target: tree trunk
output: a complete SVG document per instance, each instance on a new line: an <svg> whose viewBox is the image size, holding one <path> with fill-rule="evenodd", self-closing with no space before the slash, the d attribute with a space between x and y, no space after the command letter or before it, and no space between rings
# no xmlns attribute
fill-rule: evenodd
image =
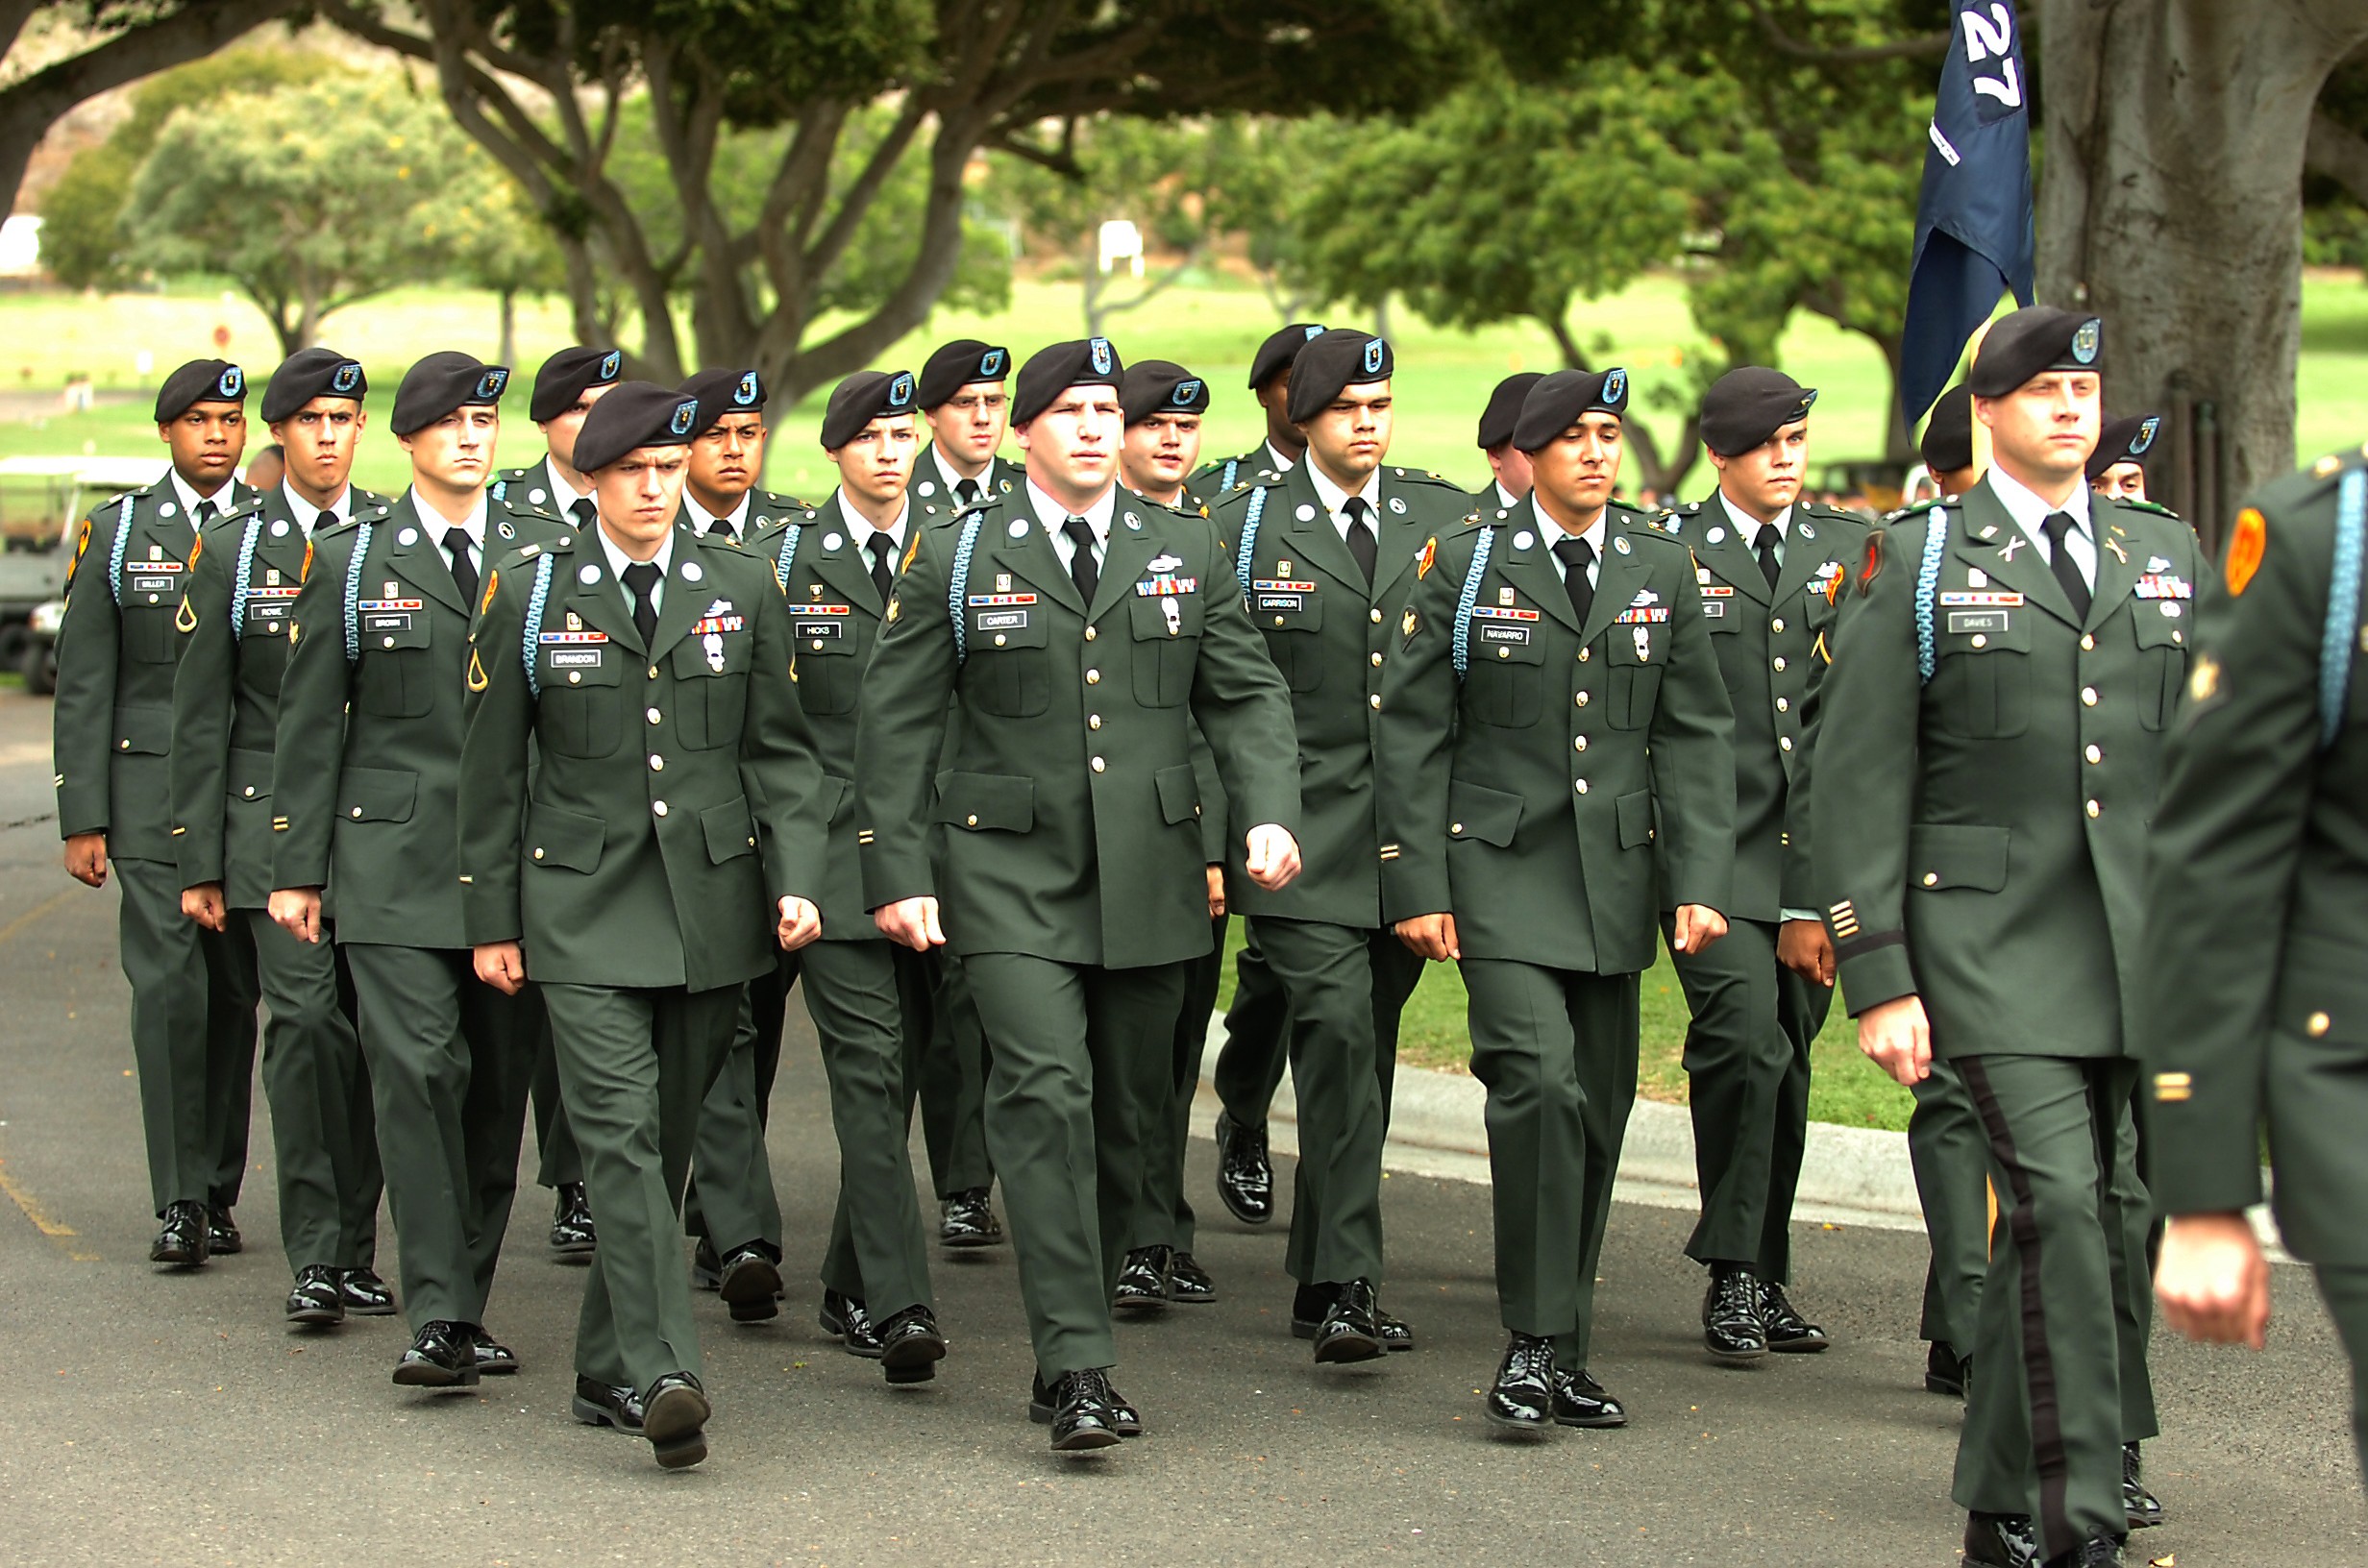
<svg viewBox="0 0 2368 1568"><path fill-rule="evenodd" d="M499 292L499 343L496 362L505 365L515 365L515 338L516 290L503 287Z"/></svg>
<svg viewBox="0 0 2368 1568"><path fill-rule="evenodd" d="M1882 333L1868 332L1862 334L1876 346L1886 363L1888 391L1882 455L1887 463L1909 465L1918 460L1919 454L1915 443L1911 439L1902 400L1900 378L1901 333L1893 331Z"/></svg>
<svg viewBox="0 0 2368 1568"><path fill-rule="evenodd" d="M2175 442L2174 503L2212 540L2241 495L2294 466L2302 246L2301 179L2313 105L2331 69L2368 36L2368 10L2354 0L2042 0L2040 12L2046 139L2039 210L2038 295L2041 302L2094 310L2107 320L2105 369L2109 404L2117 411L2169 413L2172 429L2215 432Z"/></svg>

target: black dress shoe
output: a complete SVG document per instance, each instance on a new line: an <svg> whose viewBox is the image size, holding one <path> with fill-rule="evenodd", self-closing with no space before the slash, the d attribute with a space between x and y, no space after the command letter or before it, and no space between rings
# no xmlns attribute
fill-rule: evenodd
<svg viewBox="0 0 2368 1568"><path fill-rule="evenodd" d="M1385 1311L1376 1311L1376 1323L1379 1335L1387 1350L1393 1353L1412 1351L1415 1347L1415 1335L1411 1326Z"/></svg>
<svg viewBox="0 0 2368 1568"><path fill-rule="evenodd" d="M2076 1550L2050 1560L2050 1568L2124 1568L2126 1560L2124 1553L2125 1539L2119 1536L2105 1535L2091 1537Z"/></svg>
<svg viewBox="0 0 2368 1568"><path fill-rule="evenodd" d="M1140 1437L1145 1430L1141 1414L1122 1394L1113 1386L1108 1389L1108 1407L1113 1427L1122 1438Z"/></svg>
<svg viewBox="0 0 2368 1568"><path fill-rule="evenodd" d="M1772 1282L1762 1282L1763 1326L1767 1348L1774 1353L1804 1354L1823 1352L1833 1343L1823 1328L1805 1319L1790 1303L1782 1285Z"/></svg>
<svg viewBox="0 0 2368 1568"><path fill-rule="evenodd" d="M1003 1239L1003 1230L990 1204L990 1188L977 1188L948 1195L942 1200L940 1239L942 1245L951 1249L967 1249L999 1245Z"/></svg>
<svg viewBox="0 0 2368 1568"><path fill-rule="evenodd" d="M553 1253L561 1259L587 1260L597 1249L597 1236L584 1187L582 1183L565 1183L557 1185L554 1217L550 1228L549 1244Z"/></svg>
<svg viewBox="0 0 2368 1568"><path fill-rule="evenodd" d="M194 1267L207 1262L210 1250L208 1218L204 1205L192 1200L180 1200L169 1204L162 1217L161 1226L152 1244L151 1262L176 1266Z"/></svg>
<svg viewBox="0 0 2368 1568"><path fill-rule="evenodd" d="M1703 1308L1704 1343L1712 1355L1730 1361L1757 1360L1766 1355L1769 1347L1763 1313L1763 1286L1755 1272L1743 1264L1713 1263Z"/></svg>
<svg viewBox="0 0 2368 1568"><path fill-rule="evenodd" d="M1120 1437L1128 1438L1141 1436L1145 1429L1140 1413L1114 1386L1108 1389L1110 1423ZM1039 1374L1032 1379L1028 1418L1038 1424L1046 1424L1053 1419L1057 1409L1053 1395Z"/></svg>
<svg viewBox="0 0 2368 1568"><path fill-rule="evenodd" d="M482 1325L463 1325L479 1373L485 1375L511 1375L520 1371L520 1361L514 1351L493 1339Z"/></svg>
<svg viewBox="0 0 2368 1568"><path fill-rule="evenodd" d="M210 1203L206 1206L210 1252L220 1255L235 1255L243 1252L243 1237L228 1206Z"/></svg>
<svg viewBox="0 0 2368 1568"><path fill-rule="evenodd" d="M397 1306L392 1291L384 1281L369 1266L339 1270L339 1292L347 1311L353 1315L371 1316L394 1315Z"/></svg>
<svg viewBox="0 0 2368 1568"><path fill-rule="evenodd" d="M1048 1387L1038 1374L1032 1384L1029 1409L1030 1420L1051 1425L1050 1445L1055 1452L1081 1453L1111 1447L1122 1440L1116 1406L1124 1403L1117 1399L1103 1369L1087 1369L1060 1374Z"/></svg>
<svg viewBox="0 0 2368 1568"><path fill-rule="evenodd" d="M1218 1157L1217 1188L1222 1204L1239 1221L1253 1225L1267 1224L1273 1217L1272 1172L1266 1127L1247 1128L1221 1110L1214 1124Z"/></svg>
<svg viewBox="0 0 2368 1568"><path fill-rule="evenodd" d="M2129 1442L2123 1448L2123 1493L2129 1528L2134 1530L2157 1527L2165 1523L2166 1513L2162 1504L2143 1483L2140 1443Z"/></svg>
<svg viewBox="0 0 2368 1568"><path fill-rule="evenodd" d="M733 1322L755 1322L774 1318L778 1312L777 1295L783 1284L776 1262L762 1243L751 1242L723 1257L718 1272L718 1289Z"/></svg>
<svg viewBox="0 0 2368 1568"><path fill-rule="evenodd" d="M703 1236L698 1238L695 1248L692 1268L692 1282L695 1288L709 1291L720 1291L723 1262L710 1239Z"/></svg>
<svg viewBox="0 0 2368 1568"><path fill-rule="evenodd" d="M285 1304L286 1321L307 1326L328 1326L342 1322L347 1312L340 1293L338 1271L327 1265L310 1264L299 1271Z"/></svg>
<svg viewBox="0 0 2368 1568"><path fill-rule="evenodd" d="M2028 1515L1969 1512L1963 1539L1963 1561L1967 1568L2044 1568L2034 1523Z"/></svg>
<svg viewBox="0 0 2368 1568"><path fill-rule="evenodd" d="M1929 1392L1963 1399L1970 1380L1970 1358L1961 1359L1946 1342L1934 1341L1929 1344L1924 1384Z"/></svg>
<svg viewBox="0 0 2368 1568"><path fill-rule="evenodd" d="M1590 1429L1608 1429L1623 1427L1628 1423L1624 1408L1584 1368L1573 1370L1557 1369L1554 1375L1553 1417L1558 1425Z"/></svg>
<svg viewBox="0 0 2368 1568"><path fill-rule="evenodd" d="M929 1308L916 1304L894 1314L877 1326L876 1336L885 1381L892 1385L907 1385L932 1381L937 1373L935 1363L946 1357L948 1345Z"/></svg>
<svg viewBox="0 0 2368 1568"><path fill-rule="evenodd" d="M442 1388L476 1386L480 1380L480 1366L465 1325L437 1319L425 1325L400 1359L391 1380L401 1386Z"/></svg>
<svg viewBox="0 0 2368 1568"><path fill-rule="evenodd" d="M1370 1280L1359 1279L1341 1286L1338 1297L1314 1333L1314 1358L1318 1364L1347 1364L1376 1359L1386 1353L1377 1323L1378 1307L1375 1287Z"/></svg>
<svg viewBox="0 0 2368 1568"><path fill-rule="evenodd" d="M1127 1254L1113 1289L1111 1304L1114 1309L1132 1311L1155 1311L1164 1308L1168 1301L1169 1284L1168 1272L1171 1248L1155 1246L1133 1249Z"/></svg>
<svg viewBox="0 0 2368 1568"><path fill-rule="evenodd" d="M840 1340L849 1353L861 1358L876 1360L882 1357L884 1347L862 1301L826 1288L818 1321L826 1334Z"/></svg>
<svg viewBox="0 0 2368 1568"><path fill-rule="evenodd" d="M1492 1384L1484 1399L1484 1416L1492 1426L1532 1435L1550 1432L1553 1422L1554 1369L1552 1345L1548 1339L1516 1333L1511 1337Z"/></svg>
<svg viewBox="0 0 2368 1568"><path fill-rule="evenodd" d="M1207 1304L1218 1299L1217 1287L1212 1276L1189 1252L1175 1251L1171 1256L1168 1266L1168 1300L1183 1304Z"/></svg>
<svg viewBox="0 0 2368 1568"><path fill-rule="evenodd" d="M589 1425L609 1427L629 1434L639 1434L642 1430L642 1405L636 1391L629 1386L608 1385L580 1374L576 1377L571 1409L576 1419Z"/></svg>
<svg viewBox="0 0 2368 1568"><path fill-rule="evenodd" d="M702 1462L708 1455L703 1427L713 1411L698 1377L688 1372L672 1372L657 1378L641 1399L641 1433L651 1441L658 1466L669 1469L685 1468Z"/></svg>

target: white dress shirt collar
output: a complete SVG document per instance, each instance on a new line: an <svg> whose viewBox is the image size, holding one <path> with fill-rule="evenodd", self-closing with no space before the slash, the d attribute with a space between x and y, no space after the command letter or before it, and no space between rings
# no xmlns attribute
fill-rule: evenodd
<svg viewBox="0 0 2368 1568"><path fill-rule="evenodd" d="M1065 520L1072 515L1082 516L1088 523L1101 551L1106 552L1115 513L1117 486L1113 484L1083 511L1073 514L1030 479L1025 487L1031 508L1065 567L1071 563L1075 544L1064 530Z"/></svg>
<svg viewBox="0 0 2368 1568"><path fill-rule="evenodd" d="M596 524L592 530L597 536L612 576L624 591L629 609L635 603L632 590L625 585L624 571L637 563L619 547L606 530ZM662 597L663 585L671 572L671 559L677 533L670 527L661 540L657 553L647 563L655 567L659 575L659 589L653 601Z"/></svg>
<svg viewBox="0 0 2368 1568"><path fill-rule="evenodd" d="M1380 522L1380 488L1378 468L1368 475L1359 489L1352 493L1334 483L1320 466L1310 462L1307 471L1322 505L1330 517L1336 531L1345 540L1350 522L1343 509L1352 494L1363 499L1367 505L1369 527L1374 529L1377 540Z"/></svg>
<svg viewBox="0 0 2368 1568"><path fill-rule="evenodd" d="M233 505L236 482L234 478L228 480L210 496L200 496L176 468L167 468L168 479L181 510L194 525L198 516L197 507L201 502L212 502L217 517Z"/></svg>
<svg viewBox="0 0 2368 1568"><path fill-rule="evenodd" d="M572 508L577 501L591 499L590 491L578 491L562 478L555 462L548 454L544 465L554 508L571 523L576 521Z"/></svg>
<svg viewBox="0 0 2368 1568"><path fill-rule="evenodd" d="M1288 472L1295 466L1295 460L1281 453L1270 440L1261 443L1267 458L1273 471L1279 474Z"/></svg>
<svg viewBox="0 0 2368 1568"><path fill-rule="evenodd" d="M1516 497L1504 487L1500 479L1492 479L1492 483L1500 508L1509 512L1518 507L1523 498Z"/></svg>
<svg viewBox="0 0 2368 1568"><path fill-rule="evenodd" d="M1586 542L1592 551L1588 569L1591 585L1598 583L1608 537L1609 507L1605 508L1588 527L1572 535L1537 504L1534 491L1529 502L1539 534L1540 544L1557 576L1566 579L1567 567L1560 555L1554 553L1553 548L1566 538L1576 537Z"/></svg>
<svg viewBox="0 0 2368 1568"><path fill-rule="evenodd" d="M868 542L874 534L884 534L899 552L902 549L904 531L909 518L909 501L900 502L899 512L887 527L875 526L854 507L842 487L837 493L838 508L849 530L849 536L868 570L870 563Z"/></svg>
<svg viewBox="0 0 2368 1568"><path fill-rule="evenodd" d="M282 489L284 502L300 527L308 538L313 532L323 512L331 514L333 522L341 523L350 518L353 502L353 492L349 483L327 506L316 506L301 498L284 480Z"/></svg>
<svg viewBox="0 0 2368 1568"><path fill-rule="evenodd" d="M441 550L446 532L455 526L462 528L468 535L473 555L481 564L486 538L487 509L485 493L481 489L475 495L472 510L468 517L456 523L446 518L424 501L413 485L408 494L409 502L430 541Z"/></svg>
<svg viewBox="0 0 2368 1568"><path fill-rule="evenodd" d="M1721 487L1717 498L1739 538L1747 546L1756 547L1763 523L1737 505ZM1789 525L1795 509L1788 504L1772 521L1781 540L1789 541Z"/></svg>
<svg viewBox="0 0 2368 1568"><path fill-rule="evenodd" d="M696 533L703 537L712 534L719 523L729 523L733 538L745 542L748 531L748 520L751 513L752 492L744 492L733 510L727 514L714 513L698 501L686 485L683 494L683 502Z"/></svg>
<svg viewBox="0 0 2368 1568"><path fill-rule="evenodd" d="M2060 506L2052 505L1994 463L1986 472L1993 492L2021 530L2046 553L2047 544L2042 527L2047 517L2059 511L2068 514L2083 536L2093 536L2089 501L2091 492L2086 482L2076 484L2066 502Z"/></svg>
<svg viewBox="0 0 2368 1568"><path fill-rule="evenodd" d="M931 458L937 470L947 498L959 502L958 486L965 478L956 471L946 457L937 442L932 441L929 450ZM975 478L970 481L975 486L977 497L983 501L991 492L991 484L994 475L994 463L991 455L987 465Z"/></svg>

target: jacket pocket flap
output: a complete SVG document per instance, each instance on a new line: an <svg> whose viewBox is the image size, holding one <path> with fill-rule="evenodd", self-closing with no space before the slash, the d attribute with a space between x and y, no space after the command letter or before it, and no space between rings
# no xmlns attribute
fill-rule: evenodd
<svg viewBox="0 0 2368 1568"><path fill-rule="evenodd" d="M538 649L537 683L543 692L568 687L620 685L626 666L635 657L618 644L601 645L545 645Z"/></svg>
<svg viewBox="0 0 2368 1568"><path fill-rule="evenodd" d="M1048 603L1040 602L1022 605L998 604L966 606L964 613L968 618L967 647L972 654L1019 648L1044 648L1048 646Z"/></svg>
<svg viewBox="0 0 2368 1568"><path fill-rule="evenodd" d="M2158 601L2134 600L2136 645L2142 649L2184 647L2188 606L2180 600L2163 600Z"/></svg>
<svg viewBox="0 0 2368 1568"><path fill-rule="evenodd" d="M703 809L700 815L711 862L719 865L755 852L757 846L756 830L746 797L736 798Z"/></svg>
<svg viewBox="0 0 2368 1568"><path fill-rule="evenodd" d="M1911 834L1909 872L1911 888L1926 889L1965 888L1987 892L2002 891L2008 879L2010 830L2002 826L1924 824L1915 826Z"/></svg>
<svg viewBox="0 0 2368 1568"><path fill-rule="evenodd" d="M1543 663L1545 644L1538 624L1509 623L1474 615L1468 642L1469 664L1473 668L1495 663L1537 665Z"/></svg>
<svg viewBox="0 0 2368 1568"><path fill-rule="evenodd" d="M598 868L604 847L605 824L602 819L564 810L538 802L530 808L527 840L529 857L534 864L590 873Z"/></svg>
<svg viewBox="0 0 2368 1568"><path fill-rule="evenodd" d="M752 660L753 635L748 632L686 634L671 652L672 673L678 679L742 674L750 668Z"/></svg>
<svg viewBox="0 0 2368 1568"><path fill-rule="evenodd" d="M1511 845L1524 807L1521 796L1498 791L1462 780L1452 780L1450 785L1448 835L1453 839L1474 839L1500 847Z"/></svg>
<svg viewBox="0 0 2368 1568"><path fill-rule="evenodd" d="M952 772L943 775L940 790L940 821L953 826L974 830L1027 831L1032 827L1034 780L1026 777Z"/></svg>
<svg viewBox="0 0 2368 1568"><path fill-rule="evenodd" d="M1311 586L1277 586L1273 581L1253 586L1248 604L1253 625L1269 630L1319 631L1322 624L1322 595Z"/></svg>
<svg viewBox="0 0 2368 1568"><path fill-rule="evenodd" d="M1153 778L1165 821L1172 824L1192 821L1199 815L1197 780L1192 766L1188 762L1155 771Z"/></svg>
<svg viewBox="0 0 2368 1568"><path fill-rule="evenodd" d="M1616 816L1619 844L1624 848L1638 847L1654 841L1656 823L1654 798L1649 789L1621 796L1616 801Z"/></svg>
<svg viewBox="0 0 2368 1568"><path fill-rule="evenodd" d="M349 767L340 773L337 795L339 815L349 821L408 821L412 817L418 785L417 773L408 771Z"/></svg>
<svg viewBox="0 0 2368 1568"><path fill-rule="evenodd" d="M229 754L229 766L226 777L226 792L230 796L245 799L269 797L272 792L272 779L275 758L272 752L234 748Z"/></svg>
<svg viewBox="0 0 2368 1568"><path fill-rule="evenodd" d="M113 713L116 752L151 755L166 755L170 748L172 716L169 707L117 707Z"/></svg>

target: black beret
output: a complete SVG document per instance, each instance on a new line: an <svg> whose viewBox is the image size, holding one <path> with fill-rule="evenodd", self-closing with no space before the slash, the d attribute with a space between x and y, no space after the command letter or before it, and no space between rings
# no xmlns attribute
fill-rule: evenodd
<svg viewBox="0 0 2368 1568"><path fill-rule="evenodd" d="M2099 372L2102 358L2102 323L2099 317L2056 308L2035 306L2018 310L1996 322L1984 339L1966 381L1974 396L1992 398L2011 394L2033 379L2051 370Z"/></svg>
<svg viewBox="0 0 2368 1568"><path fill-rule="evenodd" d="M227 402L243 404L247 393L244 373L238 366L219 359L191 360L173 371L161 383L155 404L155 423L161 425L173 422L199 402Z"/></svg>
<svg viewBox="0 0 2368 1568"><path fill-rule="evenodd" d="M843 379L829 398L819 434L823 448L836 451L862 433L873 420L914 413L916 406L916 381L907 371L887 372L866 371Z"/></svg>
<svg viewBox="0 0 2368 1568"><path fill-rule="evenodd" d="M1628 377L1624 368L1615 367L1600 373L1566 369L1543 377L1527 393L1512 439L1517 450L1532 453L1552 443L1591 409L1623 417L1628 400Z"/></svg>
<svg viewBox="0 0 2368 1568"><path fill-rule="evenodd" d="M1522 372L1505 378L1496 384L1479 420L1477 429L1477 445L1483 452L1510 443L1523 403L1529 391L1542 377L1542 373Z"/></svg>
<svg viewBox="0 0 2368 1568"><path fill-rule="evenodd" d="M1394 353L1386 339L1355 329L1330 329L1305 343L1293 365L1293 379L1286 410L1287 419L1297 425L1313 419L1341 395L1346 387L1389 380L1394 372Z"/></svg>
<svg viewBox="0 0 2368 1568"><path fill-rule="evenodd" d="M2093 482L2110 468L2122 462L2142 461L2155 446L2160 424L2158 414L2106 419L2102 427L2099 442L2086 466L2086 478Z"/></svg>
<svg viewBox="0 0 2368 1568"><path fill-rule="evenodd" d="M1768 367L1745 366L1731 370L1713 384L1704 395L1699 419L1700 437L1712 453L1728 458L1758 448L1781 429L1804 419L1818 395L1816 389L1804 387L1783 372Z"/></svg>
<svg viewBox="0 0 2368 1568"><path fill-rule="evenodd" d="M1935 403L1918 447L1926 468L1935 475L1966 469L1973 464L1971 392L1963 382L1945 389Z"/></svg>
<svg viewBox="0 0 2368 1568"><path fill-rule="evenodd" d="M577 436L574 467L588 476L645 447L687 446L698 431L699 399L642 381L622 382L593 405Z"/></svg>
<svg viewBox="0 0 2368 1568"><path fill-rule="evenodd" d="M1093 337L1053 344L1040 350L1024 364L1018 375L1010 416L1014 426L1025 425L1050 405L1060 394L1072 386L1095 384L1120 387L1123 367L1117 350L1106 337Z"/></svg>
<svg viewBox="0 0 2368 1568"><path fill-rule="evenodd" d="M464 353L446 351L428 355L412 366L400 383L388 426L394 435L407 436L432 424L466 404L500 404L510 374L508 367L488 365Z"/></svg>
<svg viewBox="0 0 2368 1568"><path fill-rule="evenodd" d="M1126 425L1134 425L1160 413L1204 414L1212 404L1207 383L1181 365L1162 359L1138 361L1125 367L1121 383L1121 404Z"/></svg>
<svg viewBox="0 0 2368 1568"><path fill-rule="evenodd" d="M678 391L699 400L697 434L713 428L725 415L763 410L768 396L756 370L711 369L693 374L680 384Z"/></svg>
<svg viewBox="0 0 2368 1568"><path fill-rule="evenodd" d="M259 406L265 424L279 423L296 413L313 399L323 397L348 398L358 402L367 394L367 379L360 363L333 350L312 346L290 356L273 373Z"/></svg>
<svg viewBox="0 0 2368 1568"><path fill-rule="evenodd" d="M1319 324L1293 323L1270 334L1262 344L1254 356L1247 384L1252 391L1259 390L1284 370L1292 368L1302 349L1326 330Z"/></svg>
<svg viewBox="0 0 2368 1568"><path fill-rule="evenodd" d="M575 346L557 351L545 361L537 372L530 405L531 421L546 423L565 413L588 387L616 383L622 372L622 351Z"/></svg>
<svg viewBox="0 0 2368 1568"><path fill-rule="evenodd" d="M946 343L926 358L918 381L917 405L925 409L934 408L953 397L963 386L978 382L1002 381L1010 376L1010 357L1008 349L970 338Z"/></svg>

